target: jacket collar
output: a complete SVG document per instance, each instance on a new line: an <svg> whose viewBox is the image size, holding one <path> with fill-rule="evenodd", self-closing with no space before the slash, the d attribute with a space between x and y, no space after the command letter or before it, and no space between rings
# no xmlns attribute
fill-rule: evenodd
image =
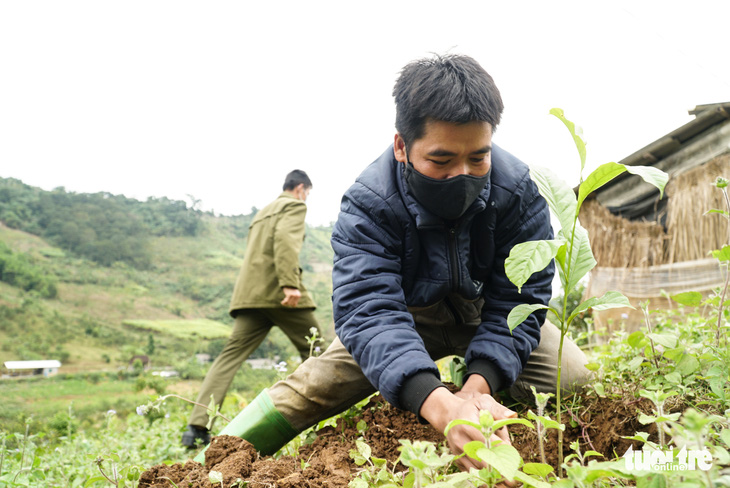
<svg viewBox="0 0 730 488"><path fill-rule="evenodd" d="M290 193L286 191L284 191L276 198L287 198L295 200L298 200L295 196Z"/></svg>

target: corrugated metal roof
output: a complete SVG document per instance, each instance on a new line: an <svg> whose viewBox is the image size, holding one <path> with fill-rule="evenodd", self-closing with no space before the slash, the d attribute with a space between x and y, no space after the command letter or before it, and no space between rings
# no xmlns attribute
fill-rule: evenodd
<svg viewBox="0 0 730 488"><path fill-rule="evenodd" d="M28 361L8 361L4 362L4 366L9 370L34 369L58 368L62 367L60 361L56 360L32 360Z"/></svg>
<svg viewBox="0 0 730 488"><path fill-rule="evenodd" d="M696 118L667 134L618 162L630 166L640 165L657 167L668 173L670 178L705 163L721 153L729 151L730 133L730 102L700 105L688 112ZM616 213L616 209L630 207L638 202L644 203L648 200L658 201L660 192L654 187L644 182L640 177L625 172L594 192L591 196Z"/></svg>
<svg viewBox="0 0 730 488"><path fill-rule="evenodd" d="M678 151L682 146L716 126L726 123L730 118L730 102L700 105L687 112L691 115L695 115L695 119L678 128L618 162L627 165L652 165Z"/></svg>

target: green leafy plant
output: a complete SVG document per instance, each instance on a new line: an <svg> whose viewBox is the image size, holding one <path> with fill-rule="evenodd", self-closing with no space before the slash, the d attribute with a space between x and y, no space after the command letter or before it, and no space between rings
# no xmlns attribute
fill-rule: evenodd
<svg viewBox="0 0 730 488"><path fill-rule="evenodd" d="M671 397L676 395L677 393L673 391L665 392L660 390L656 391L641 390L639 393L641 397L649 399L653 404L655 408L655 415L648 415L640 413L638 418L639 422L645 425L651 423L656 423L659 440L659 447L663 449L666 445L664 426L663 424L670 421L679 419L680 413L676 413L670 414L665 412L664 407L666 400Z"/></svg>
<svg viewBox="0 0 730 488"><path fill-rule="evenodd" d="M587 232L579 223L579 214L581 206L590 193L598 189L621 174L627 172L640 176L645 181L657 187L662 194L668 178L667 174L657 168L638 166L628 166L612 162L606 163L600 166L583 179L583 172L586 160L586 149L585 144L573 122L566 119L562 110L555 108L549 112L562 121L569 131L574 141L580 157L580 180L578 195L552 172L546 169L531 168L531 175L561 226L554 239L524 242L513 247L505 263L505 268L508 278L520 290L533 273L540 271L555 260L564 293L564 302L560 310L541 304L525 304L515 307L508 316L508 323L511 330L523 322L529 315L538 310L545 309L552 311L558 319L561 332L557 360L556 405L559 419L561 404L561 363L564 338L572 322L583 312L589 309L598 310L631 306L627 298L618 292L610 291L600 297L589 298L568 313L567 298L580 282L597 264L592 252ZM561 466L563 458L563 434L558 430L558 459Z"/></svg>
<svg viewBox="0 0 730 488"><path fill-rule="evenodd" d="M363 467L353 479L348 484L349 488L387 487L397 487L402 479L395 473L395 465L391 469L388 465L387 460L372 456L372 451L369 445L361 438L355 441L356 448L350 450L349 454L357 466Z"/></svg>
<svg viewBox="0 0 730 488"><path fill-rule="evenodd" d="M725 304L725 300L730 282L730 197L728 194L728 180L719 176L715 181L715 186L722 191L727 210L712 209L707 213L718 213L724 217L728 222L728 243L719 250L713 250L711 254L717 259L721 267L725 269L725 281L721 292L716 330L716 346L720 346L720 342L722 327L723 311Z"/></svg>
<svg viewBox="0 0 730 488"><path fill-rule="evenodd" d="M455 420L449 423L445 431L445 436L452 427L459 425L464 425L472 427L478 430L483 434L485 441L471 441L464 445L464 455L486 463L486 467L479 470L472 470L468 479L476 486L484 485L492 487L504 482L518 481L529 486L547 486L547 484L518 469L524 464L520 454L512 445L499 441L492 441L492 435L507 425L521 424L531 428L534 426L526 419L514 418L495 420L489 411L481 410L479 416L479 424L461 419Z"/></svg>
<svg viewBox="0 0 730 488"><path fill-rule="evenodd" d="M531 411L528 411L528 418L536 423L536 425L541 462L546 465L544 445L544 440L547 434L546 429L551 428L560 430L564 430L565 426L562 424L545 416L545 409L550 398L554 396L552 393L538 393L533 385L531 388L536 401L537 414Z"/></svg>
<svg viewBox="0 0 730 488"><path fill-rule="evenodd" d="M307 341L310 346L309 357L320 355L321 349L317 344L323 343L324 339L319 335L319 331L315 326L309 329L311 335L305 336Z"/></svg>

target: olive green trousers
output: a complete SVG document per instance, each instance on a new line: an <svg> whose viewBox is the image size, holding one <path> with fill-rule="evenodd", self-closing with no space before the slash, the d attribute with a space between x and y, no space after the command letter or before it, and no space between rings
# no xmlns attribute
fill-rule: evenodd
<svg viewBox="0 0 730 488"><path fill-rule="evenodd" d="M309 356L310 345L305 337L311 336L310 328L316 327L321 337L319 326L312 309L270 308L272 309L247 309L237 311L232 333L222 351L212 365L204 380L196 402L203 405L208 405L212 394L220 407L235 375L241 365L256 349L263 341L274 325L278 326L287 336L295 346L303 360ZM196 426L205 427L209 420L208 411L203 407L195 405L188 423Z"/></svg>
<svg viewBox="0 0 730 488"><path fill-rule="evenodd" d="M339 339L335 340L320 357L309 357L287 378L274 384L268 391L274 406L295 430L300 431L343 411L376 391ZM560 333L556 325L547 322L542 326L540 343L532 353L526 365L516 381L507 391L512 398L523 403L532 403L534 396L530 388L534 385L538 392L555 392L557 379L557 362ZM476 328L458 327L422 326L418 324L417 328L431 357L435 360L452 355L464 356ZM567 393L588 381L591 373L584 367L587 361L585 355L576 344L565 338L562 356L561 389ZM450 335L448 340L444 340L444 334Z"/></svg>

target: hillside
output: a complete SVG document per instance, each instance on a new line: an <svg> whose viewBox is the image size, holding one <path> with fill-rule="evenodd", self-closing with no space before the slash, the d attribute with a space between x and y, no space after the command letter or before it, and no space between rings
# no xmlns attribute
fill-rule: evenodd
<svg viewBox="0 0 730 488"><path fill-rule="evenodd" d="M232 322L226 310L244 252L248 227L256 209L247 215L217 216L191 208L184 202L156 198L143 202L107 194L74 194L59 188L49 193L16 180L0 178L0 345L0 362L22 359L61 359L63 372L108 370L127 365L133 354L149 354L153 365L185 367L197 353L219 353ZM317 314L327 339L332 339L330 227L308 228L301 260L307 286L318 307ZM264 357L279 355L286 358L296 352L277 329L253 356ZM169 333L158 327L144 327L144 321L173 321ZM218 321L216 334L205 333L215 328L204 320Z"/></svg>

